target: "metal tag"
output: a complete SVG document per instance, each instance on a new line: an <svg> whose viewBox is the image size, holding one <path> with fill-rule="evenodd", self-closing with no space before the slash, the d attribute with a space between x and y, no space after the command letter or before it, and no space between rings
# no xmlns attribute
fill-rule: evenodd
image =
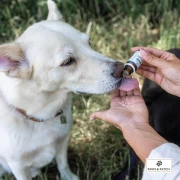
<svg viewBox="0 0 180 180"><path fill-rule="evenodd" d="M62 115L60 117L61 124L66 124L67 123L66 118L66 116Z"/></svg>

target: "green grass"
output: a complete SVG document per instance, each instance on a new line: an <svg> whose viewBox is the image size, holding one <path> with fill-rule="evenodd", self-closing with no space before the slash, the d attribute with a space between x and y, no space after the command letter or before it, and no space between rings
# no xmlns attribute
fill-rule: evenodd
<svg viewBox="0 0 180 180"><path fill-rule="evenodd" d="M130 55L130 48L137 45L150 46L166 49L180 47L180 4L178 0L100 0L62 0L57 2L66 21L81 31L86 32L90 34L92 47L96 50L108 56L121 61L127 60ZM109 125L100 121L89 122L89 115L93 112L102 109L107 109L110 101L109 95L94 96L86 96L74 95L73 114L75 122L73 127L69 150L69 162L73 171L80 176L82 180L109 180L122 169L129 157L129 147L125 141L120 131ZM47 14L47 9L46 2L41 0L1 0L0 5L0 43L11 41L20 35L29 25L46 18ZM40 180L45 179L51 180L60 179L54 163L43 169L43 177L35 178ZM142 167L138 166L136 176L133 178L136 180L140 179L142 171ZM6 175L3 179L10 180L14 180L12 176Z"/></svg>

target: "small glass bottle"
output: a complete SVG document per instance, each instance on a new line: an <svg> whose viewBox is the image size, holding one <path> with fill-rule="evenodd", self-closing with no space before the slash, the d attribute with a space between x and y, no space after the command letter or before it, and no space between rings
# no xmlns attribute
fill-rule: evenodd
<svg viewBox="0 0 180 180"><path fill-rule="evenodd" d="M142 58L140 52L141 51L136 51L133 55L127 62L124 66L123 77L126 77L133 73L139 68L142 63Z"/></svg>

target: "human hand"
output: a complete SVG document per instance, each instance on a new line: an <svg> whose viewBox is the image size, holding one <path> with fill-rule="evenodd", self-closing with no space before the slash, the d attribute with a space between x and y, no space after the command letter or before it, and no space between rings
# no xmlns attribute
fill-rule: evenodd
<svg viewBox="0 0 180 180"><path fill-rule="evenodd" d="M112 98L111 102L110 109L102 112L97 112L93 113L90 117L91 120L96 119L100 119L111 124L124 131L127 124L133 124L144 123L148 124L148 111L140 92L139 88L137 88L127 92L120 90L119 89L112 92Z"/></svg>
<svg viewBox="0 0 180 180"><path fill-rule="evenodd" d="M169 93L180 97L180 72L179 74L180 68L180 61L174 54L161 50L153 48L143 47L135 47L131 49L134 52L138 50L140 50L142 57L144 61L140 67L136 72L140 75L145 77L155 82L162 88Z"/></svg>
<svg viewBox="0 0 180 180"><path fill-rule="evenodd" d="M136 88L130 91L117 90L113 92L112 93L112 97L110 109L106 111L102 112L97 112L93 113L90 117L91 120L96 119L94 118L100 119L113 125L122 130L124 138L125 138L128 143L133 149L142 161L145 162L146 159L149 155L152 150L165 143L167 143L168 142L164 139L149 125L148 120L148 111L144 101L141 95L139 88Z"/></svg>

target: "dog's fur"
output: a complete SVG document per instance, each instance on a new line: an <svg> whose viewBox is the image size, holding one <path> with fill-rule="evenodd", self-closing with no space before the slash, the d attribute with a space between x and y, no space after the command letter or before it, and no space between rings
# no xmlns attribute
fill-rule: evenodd
<svg viewBox="0 0 180 180"><path fill-rule="evenodd" d="M92 50L89 44L89 36L80 32L64 22L62 16L53 1L49 0L48 3L49 12L48 19L30 26L16 41L6 44L0 46L0 139L0 177L6 171L13 173L17 180L30 180L35 176L40 173L40 168L48 164L55 158L62 178L66 180L78 180L79 178L70 171L67 161L67 149L71 127L73 123L71 109L71 96L70 92L98 94L109 92L120 86L121 78L114 76L115 69L120 66L123 70L123 65ZM24 109L27 115L43 121L44 122L36 122L29 120L21 113L16 108ZM61 124L60 120L60 116L56 117L55 116L59 110L63 110L63 114L67 120L67 124Z"/></svg>

